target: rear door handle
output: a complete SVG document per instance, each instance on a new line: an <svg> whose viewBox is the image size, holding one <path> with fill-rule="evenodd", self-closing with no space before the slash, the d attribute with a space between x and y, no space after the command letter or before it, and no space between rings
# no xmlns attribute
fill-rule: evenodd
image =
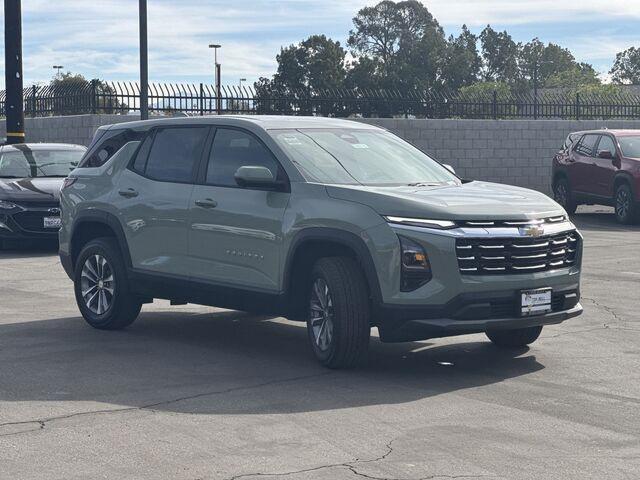
<svg viewBox="0 0 640 480"><path fill-rule="evenodd" d="M217 207L217 203L214 199L206 198L208 199L196 200L195 203L196 205L203 208L213 208Z"/></svg>
<svg viewBox="0 0 640 480"><path fill-rule="evenodd" d="M122 196L126 198L133 198L138 196L139 194L137 191L132 188L130 188L125 190L121 190L117 193Z"/></svg>

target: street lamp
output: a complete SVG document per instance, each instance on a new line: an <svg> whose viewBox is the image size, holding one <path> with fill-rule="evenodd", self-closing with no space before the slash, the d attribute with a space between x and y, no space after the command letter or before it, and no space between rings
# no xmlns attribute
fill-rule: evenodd
<svg viewBox="0 0 640 480"><path fill-rule="evenodd" d="M239 81L239 88L241 89L242 87L242 83L247 81L247 79L245 78L240 78Z"/></svg>
<svg viewBox="0 0 640 480"><path fill-rule="evenodd" d="M215 73L215 78L216 102L216 109L218 114L220 114L221 106L221 66L218 62L218 50L222 46L219 44L210 44L208 47L214 49Z"/></svg>
<svg viewBox="0 0 640 480"><path fill-rule="evenodd" d="M51 67L57 71L56 76L56 78L60 76L60 71L65 67L61 65L53 65L53 67Z"/></svg>

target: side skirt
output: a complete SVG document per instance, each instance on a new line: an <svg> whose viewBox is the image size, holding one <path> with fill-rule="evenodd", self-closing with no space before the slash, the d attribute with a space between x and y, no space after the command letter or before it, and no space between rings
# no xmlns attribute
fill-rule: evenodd
<svg viewBox="0 0 640 480"><path fill-rule="evenodd" d="M134 292L142 297L166 299L175 304L189 303L249 312L262 315L286 316L288 312L285 294L260 290L247 289L198 281L186 277L172 276L135 270L129 270L129 278Z"/></svg>

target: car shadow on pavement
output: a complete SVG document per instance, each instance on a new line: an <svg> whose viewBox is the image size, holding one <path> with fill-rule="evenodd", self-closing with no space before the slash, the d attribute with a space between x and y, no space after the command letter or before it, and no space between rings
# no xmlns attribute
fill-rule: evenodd
<svg viewBox="0 0 640 480"><path fill-rule="evenodd" d="M57 254L58 248L57 242L47 241L23 241L19 243L13 242L1 246L0 251L0 261L3 259L28 258L49 256Z"/></svg>
<svg viewBox="0 0 640 480"><path fill-rule="evenodd" d="M571 220L578 228L586 231L591 230L621 231L623 232L640 231L640 223L628 225L623 225L617 222L612 208L604 207L591 207L584 210L580 209L577 213L571 216Z"/></svg>
<svg viewBox="0 0 640 480"><path fill-rule="evenodd" d="M96 331L85 325L81 318L67 318L0 325L0 401L100 402L112 408L139 408L195 414L281 414L411 402L423 398L495 383L535 372L545 367L535 359L535 350L501 351L479 336L461 337L454 343L440 340L399 344L382 344L377 337L372 338L369 360L363 367L346 371L333 371L321 367L311 355L305 325L234 312L196 313L177 311L143 313L138 321L127 330L118 332Z"/></svg>

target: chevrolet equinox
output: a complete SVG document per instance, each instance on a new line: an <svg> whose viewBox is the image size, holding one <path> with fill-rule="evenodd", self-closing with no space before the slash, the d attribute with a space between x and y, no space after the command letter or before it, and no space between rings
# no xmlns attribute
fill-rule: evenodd
<svg viewBox="0 0 640 480"><path fill-rule="evenodd" d="M399 342L483 332L499 347L523 347L537 340L543 325L560 323L583 312L579 302L582 238L562 207L543 194L518 187L459 179L450 169L384 129L350 121L323 118L222 116L144 121L101 127L77 169L67 178L61 191L62 227L59 234L61 263L75 284L75 294L81 314L92 327L111 330L125 328L137 318L143 304L160 297L178 305L188 302L278 316L306 322L310 346L319 361L330 368L351 367L366 355L371 327L377 327L382 342Z"/></svg>

